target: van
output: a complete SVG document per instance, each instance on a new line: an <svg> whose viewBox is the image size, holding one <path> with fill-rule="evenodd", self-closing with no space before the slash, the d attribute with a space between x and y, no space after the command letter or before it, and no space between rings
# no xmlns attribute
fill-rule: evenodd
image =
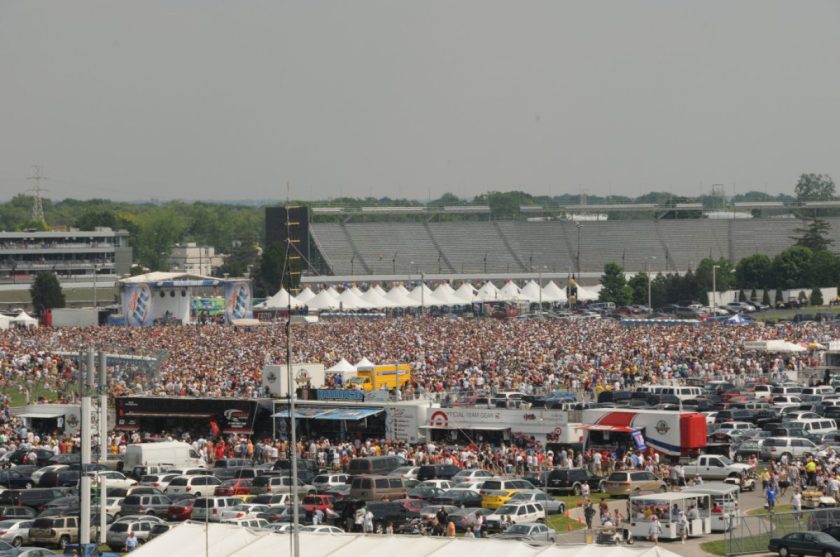
<svg viewBox="0 0 840 557"><path fill-rule="evenodd" d="M257 495L268 493L291 493L292 489L292 478L288 476L281 476L275 475L267 476L259 476L253 479L248 494ZM297 480L297 490L299 494L315 494L316 490L313 485L305 484L300 480Z"/></svg>
<svg viewBox="0 0 840 557"><path fill-rule="evenodd" d="M223 510L242 504L242 499L237 497L223 497L200 497L195 499L192 513L191 520L204 521L220 522Z"/></svg>
<svg viewBox="0 0 840 557"><path fill-rule="evenodd" d="M824 435L833 432L837 430L837 425L834 419L820 418L822 419L813 419L803 420L799 422L806 434Z"/></svg>
<svg viewBox="0 0 840 557"><path fill-rule="evenodd" d="M669 395L674 396L680 400L686 400L698 398L704 395L703 389L699 387L683 386L653 386L651 390L653 394L660 395Z"/></svg>
<svg viewBox="0 0 840 557"><path fill-rule="evenodd" d="M133 444L127 444L123 462L123 470L133 471L137 466L164 465L168 467L204 467L206 464L200 454L188 443L174 441L172 442L164 442Z"/></svg>
<svg viewBox="0 0 840 557"><path fill-rule="evenodd" d="M375 457L355 458L349 462L348 473L351 475L387 475L397 468L406 465L406 460L400 456L379 456Z"/></svg>
<svg viewBox="0 0 840 557"><path fill-rule="evenodd" d="M407 490L403 478L372 475L354 476L351 481L350 498L368 501L372 501L401 499L407 497Z"/></svg>

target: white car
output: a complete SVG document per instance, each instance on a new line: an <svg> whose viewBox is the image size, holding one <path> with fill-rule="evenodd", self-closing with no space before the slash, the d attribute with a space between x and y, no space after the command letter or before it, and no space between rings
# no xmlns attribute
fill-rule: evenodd
<svg viewBox="0 0 840 557"><path fill-rule="evenodd" d="M221 512L221 519L222 521L252 518L257 518L258 514L268 511L269 507L268 505L264 505L244 503L232 507L226 508Z"/></svg>
<svg viewBox="0 0 840 557"><path fill-rule="evenodd" d="M322 525L307 525L300 528L299 532L306 532L322 534L342 534L346 532L340 528L334 526Z"/></svg>
<svg viewBox="0 0 840 557"><path fill-rule="evenodd" d="M172 479L178 476L178 474L168 473L163 474L155 474L142 476L138 485L159 488L162 492L167 487Z"/></svg>
<svg viewBox="0 0 840 557"><path fill-rule="evenodd" d="M494 475L486 470L478 469L464 469L455 474L450 480L459 487L465 487L466 484L475 485L487 479L494 477Z"/></svg>
<svg viewBox="0 0 840 557"><path fill-rule="evenodd" d="M420 483L417 487L432 487L444 490L446 490L456 486L454 483L448 480L436 479L432 479L430 480L426 480Z"/></svg>
<svg viewBox="0 0 840 557"><path fill-rule="evenodd" d="M93 483L104 482L108 488L120 488L127 489L137 484L136 480L127 477L122 473L115 471L98 471L92 473L93 479Z"/></svg>
<svg viewBox="0 0 840 557"><path fill-rule="evenodd" d="M797 396L791 395L781 395L775 396L771 399L771 405L777 408L800 407L802 403L801 399Z"/></svg>
<svg viewBox="0 0 840 557"><path fill-rule="evenodd" d="M526 502L524 503L507 503L500 506L491 514L485 517L485 523L489 530L499 530L501 522L503 517L510 517L511 523L527 523L544 522L546 518L546 512L544 508L540 503L534 502Z"/></svg>
<svg viewBox="0 0 840 557"><path fill-rule="evenodd" d="M223 520L222 523L233 524L244 527L261 530L271 530L272 525L268 520L253 517L251 518L246 518Z"/></svg>
<svg viewBox="0 0 840 557"><path fill-rule="evenodd" d="M312 484L319 492L323 492L333 488L334 487L346 484L350 476L347 474L319 474L313 479Z"/></svg>
<svg viewBox="0 0 840 557"><path fill-rule="evenodd" d="M4 541L16 547L20 547L29 543L29 529L32 525L34 519L27 519L25 520L15 519L0 521L0 540Z"/></svg>
<svg viewBox="0 0 840 557"><path fill-rule="evenodd" d="M411 466L400 466L386 475L391 476L397 476L401 477L405 479L417 479L417 474L419 470L419 467Z"/></svg>
<svg viewBox="0 0 840 557"><path fill-rule="evenodd" d="M716 424L716 418L718 414L718 412L710 411L706 412L702 412L702 413L705 417L707 426Z"/></svg>
<svg viewBox="0 0 840 557"><path fill-rule="evenodd" d="M214 476L208 475L182 475L172 479L164 491L166 495L182 493L189 493L193 494L197 497L206 496L211 496L214 492L216 486L221 484L221 480Z"/></svg>
<svg viewBox="0 0 840 557"><path fill-rule="evenodd" d="M121 509L121 505L125 497L106 497L106 514L113 516L115 516L119 513Z"/></svg>

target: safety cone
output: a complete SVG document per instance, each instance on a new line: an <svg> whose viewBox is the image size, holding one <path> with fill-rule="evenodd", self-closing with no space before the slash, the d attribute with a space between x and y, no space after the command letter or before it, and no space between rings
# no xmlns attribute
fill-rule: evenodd
<svg viewBox="0 0 840 557"><path fill-rule="evenodd" d="M572 529L571 522L567 522L567 531L572 531Z"/></svg>
<svg viewBox="0 0 840 557"><path fill-rule="evenodd" d="M583 520L582 516L579 515L578 518L578 523L581 525L583 525Z"/></svg>

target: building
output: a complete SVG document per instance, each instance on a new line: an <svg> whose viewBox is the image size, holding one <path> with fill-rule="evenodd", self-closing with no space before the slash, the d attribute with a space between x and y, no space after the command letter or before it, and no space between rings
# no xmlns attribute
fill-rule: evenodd
<svg viewBox="0 0 840 557"><path fill-rule="evenodd" d="M115 231L106 227L98 227L92 231L83 231L72 229L66 231L24 232L0 232L0 281L8 283L28 283L41 271L51 271L57 274L60 280L79 281L90 280L96 273L104 283L108 278L128 274L132 263L132 250L129 244L129 233L123 229Z"/></svg>
<svg viewBox="0 0 840 557"><path fill-rule="evenodd" d="M217 269L222 266L223 260L221 256L216 255L214 247L200 246L193 242L189 242L185 244L176 244L169 258L169 271L206 276L212 275L212 270Z"/></svg>

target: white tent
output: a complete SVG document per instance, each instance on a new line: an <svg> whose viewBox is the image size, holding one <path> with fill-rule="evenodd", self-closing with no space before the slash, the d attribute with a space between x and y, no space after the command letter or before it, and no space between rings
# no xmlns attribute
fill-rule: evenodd
<svg viewBox="0 0 840 557"><path fill-rule="evenodd" d="M305 287L297 296L295 296L298 301L304 304L307 304L309 300L315 297L315 293L308 287Z"/></svg>
<svg viewBox="0 0 840 557"><path fill-rule="evenodd" d="M297 300L297 298L293 296L290 297L289 293L282 287L277 293L259 304L255 305L255 309L281 309L289 307L289 303L291 300L291 308L297 308L302 307L304 304Z"/></svg>
<svg viewBox="0 0 840 557"><path fill-rule="evenodd" d="M21 311L17 316L11 319L10 323L17 326L22 326L28 328L33 328L38 327L38 320L28 315L25 311Z"/></svg>
<svg viewBox="0 0 840 557"><path fill-rule="evenodd" d="M386 291L379 285L378 284L374 286L370 289L375 291L380 295L384 297L386 295Z"/></svg>
<svg viewBox="0 0 840 557"><path fill-rule="evenodd" d="M370 287L361 297L361 299L374 308L388 308L395 307L394 303L388 299L385 295L380 294L376 289Z"/></svg>
<svg viewBox="0 0 840 557"><path fill-rule="evenodd" d="M328 290L322 290L317 295L307 302L307 304L311 309L320 310L329 310L338 309L340 305L338 300L330 295Z"/></svg>
<svg viewBox="0 0 840 557"><path fill-rule="evenodd" d="M356 285L354 285L348 290L350 290L355 294L360 297L364 294L363 293Z"/></svg>
<svg viewBox="0 0 840 557"><path fill-rule="evenodd" d="M330 287L326 289L326 292L332 297L337 300L338 300L339 296L339 292L337 290L334 286L330 286Z"/></svg>
<svg viewBox="0 0 840 557"><path fill-rule="evenodd" d="M465 282L455 291L456 296L466 301L464 303L471 303L476 300L476 291L474 287L470 284Z"/></svg>
<svg viewBox="0 0 840 557"><path fill-rule="evenodd" d="M367 309L372 307L351 289L346 289L340 294L338 299L342 304L343 310L348 310Z"/></svg>
<svg viewBox="0 0 840 557"><path fill-rule="evenodd" d="M455 291L448 283L443 283L436 288L433 292L435 297L442 301L447 305L464 305L469 302L458 296Z"/></svg>
<svg viewBox="0 0 840 557"><path fill-rule="evenodd" d="M420 303L413 300L408 293L404 292L404 289L400 287L394 287L385 295L386 299L392 302L395 307L400 307L404 308L409 307L419 307Z"/></svg>
<svg viewBox="0 0 840 557"><path fill-rule="evenodd" d="M476 299L482 301L492 301L499 300L503 299L498 288L491 282L487 282L479 289L476 295Z"/></svg>
<svg viewBox="0 0 840 557"><path fill-rule="evenodd" d="M545 296L540 297L540 287L535 281L531 280L520 290L520 295L524 297L533 303L539 303L540 299L544 302L556 301L554 300L550 300Z"/></svg>
<svg viewBox="0 0 840 557"><path fill-rule="evenodd" d="M543 300L558 301L562 302L567 301L567 298L565 290L561 288L553 281L548 281L550 282L543 287Z"/></svg>
<svg viewBox="0 0 840 557"><path fill-rule="evenodd" d="M356 371L356 367L349 363L345 358L341 358L335 365L326 370L326 372L331 373L339 373L354 372Z"/></svg>
<svg viewBox="0 0 840 557"><path fill-rule="evenodd" d="M598 300L599 296L600 287L583 287L578 284L577 295L577 299L580 301L593 301Z"/></svg>
<svg viewBox="0 0 840 557"><path fill-rule="evenodd" d="M432 306L443 306L447 304L437 298L432 290L424 283L421 285L416 287L410 292L409 297L420 305L427 307Z"/></svg>
<svg viewBox="0 0 840 557"><path fill-rule="evenodd" d="M462 557L466 555L502 555L510 557L601 557L606 554L612 557L678 557L678 554L663 547L650 545L606 547L592 544L534 545L512 540L451 538L426 536L392 536L353 534L320 534L304 532L299 534L299 553L301 557L356 557L360 555L367 557L393 557L396 553L402 557ZM189 521L178 525L132 552L132 557L193 557L201 554L211 557L292 557L289 535L249 529L232 524L216 523L203 523Z"/></svg>
<svg viewBox="0 0 840 557"><path fill-rule="evenodd" d="M521 295L521 292L517 285L511 281L509 281L499 290L500 298L508 300L516 299L520 299L526 297Z"/></svg>
<svg viewBox="0 0 840 557"><path fill-rule="evenodd" d="M375 367L375 364L369 360L365 356L353 366L357 369L355 370L364 369L370 369Z"/></svg>
<svg viewBox="0 0 840 557"><path fill-rule="evenodd" d="M0 330L6 330L10 327L11 319L10 317L0 314Z"/></svg>

